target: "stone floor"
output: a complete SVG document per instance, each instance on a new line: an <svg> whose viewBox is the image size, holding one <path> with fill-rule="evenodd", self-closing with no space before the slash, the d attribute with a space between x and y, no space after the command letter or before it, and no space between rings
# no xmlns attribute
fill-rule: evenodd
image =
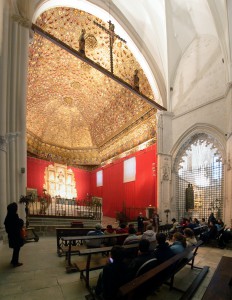
<svg viewBox="0 0 232 300"><path fill-rule="evenodd" d="M65 266L65 261L64 257L58 257L56 253L56 237L41 237L39 242L32 242L25 244L20 253L20 260L24 263L22 267L14 268L10 265L12 250L8 248L8 244L0 243L0 299L9 300L17 299L18 300L45 300L49 299L54 300L70 300L74 299L79 300L84 299L88 292L85 287L84 282L80 280L79 273L66 273ZM208 265L210 270L194 297L193 300L201 299L205 289L207 286L220 259L223 255L232 257L232 251L230 250L206 247L201 247L196 258L196 265L201 266ZM183 271L179 272L175 282L176 286L181 287L185 289L194 277L197 271L192 271L187 266ZM155 295L150 296L148 300L157 299L161 300L170 299L174 300L180 298L181 293L174 291L169 291L167 287L162 287L160 291ZM91 274L91 284L95 286L99 271L93 271ZM84 259L78 256L73 256L73 260ZM111 220L105 220L106 224Z"/></svg>

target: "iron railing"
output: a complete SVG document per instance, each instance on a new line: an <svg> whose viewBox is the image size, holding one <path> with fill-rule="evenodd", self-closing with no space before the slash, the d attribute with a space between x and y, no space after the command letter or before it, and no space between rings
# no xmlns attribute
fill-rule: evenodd
<svg viewBox="0 0 232 300"><path fill-rule="evenodd" d="M57 216L68 217L83 218L101 220L102 216L102 208L101 204L88 200L84 200L68 199L55 197L50 199L49 201L36 199L35 201L30 201L28 207L29 211L28 212L29 216Z"/></svg>

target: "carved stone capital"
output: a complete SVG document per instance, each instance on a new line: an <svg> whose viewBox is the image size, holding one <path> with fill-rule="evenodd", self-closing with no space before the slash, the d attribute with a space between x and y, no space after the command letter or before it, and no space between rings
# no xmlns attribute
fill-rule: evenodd
<svg viewBox="0 0 232 300"><path fill-rule="evenodd" d="M12 14L12 19L16 22L23 26L24 27L30 29L32 24L30 20L28 18L22 17L24 16L14 14L13 16Z"/></svg>
<svg viewBox="0 0 232 300"><path fill-rule="evenodd" d="M7 140L5 136L0 136L0 151L2 151L6 152L7 146Z"/></svg>

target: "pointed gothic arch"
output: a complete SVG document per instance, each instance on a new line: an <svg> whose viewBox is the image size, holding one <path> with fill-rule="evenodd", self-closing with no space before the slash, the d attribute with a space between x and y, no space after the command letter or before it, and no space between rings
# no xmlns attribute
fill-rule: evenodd
<svg viewBox="0 0 232 300"><path fill-rule="evenodd" d="M215 128L204 124L199 124L189 130L179 139L173 152L173 171L175 175L173 189L174 187L173 193L175 201L176 210L179 218L183 217L202 218L207 218L210 212L212 212L220 219L224 213L224 172L225 150L225 140L222 133ZM189 206L188 190L189 187L193 188Z"/></svg>

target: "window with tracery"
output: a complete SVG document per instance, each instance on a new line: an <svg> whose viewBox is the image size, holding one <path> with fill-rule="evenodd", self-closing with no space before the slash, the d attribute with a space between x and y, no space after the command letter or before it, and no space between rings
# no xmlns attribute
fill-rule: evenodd
<svg viewBox="0 0 232 300"><path fill-rule="evenodd" d="M178 217L189 217L201 219L203 217L207 219L210 213L213 212L217 218L222 218L223 210L223 187L224 177L222 160L222 156L219 149L212 138L204 134L201 136L196 137L185 146L184 149L180 150L177 177L176 179L177 185L176 193Z"/></svg>

